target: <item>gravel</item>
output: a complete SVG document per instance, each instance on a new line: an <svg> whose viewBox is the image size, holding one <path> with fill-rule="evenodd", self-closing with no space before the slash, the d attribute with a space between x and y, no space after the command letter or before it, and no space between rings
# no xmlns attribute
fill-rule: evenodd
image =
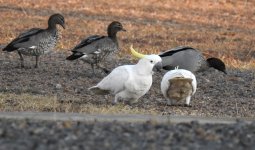
<svg viewBox="0 0 255 150"><path fill-rule="evenodd" d="M102 74L95 77L91 77L92 70L91 72L90 66L80 61L71 62L64 59L70 54L61 52L55 52L51 54L43 56L41 58L40 68L36 69L33 68L35 61L30 57L25 57L25 69L21 69L19 66L20 63L17 54L13 53L0 53L0 77L1 75L0 81L1 85L0 90L1 93L13 93L17 94L26 93L34 95L53 96L58 94L58 100L63 103L72 101L78 106L82 104L111 105L112 96L107 96L107 97L95 95L86 89L98 83L105 75ZM196 74L198 85L197 91L191 100L192 107L167 106L160 89L160 83L163 76L166 71L162 71L161 73L156 73L153 77L153 84L149 92L144 96L140 100L137 104L131 106L135 108L149 110L155 110L158 114L167 115L188 115L203 116L226 117L254 117L255 111L255 93L253 90L255 87L255 70L242 70L227 68L228 75L225 74L214 69L209 69L208 71ZM136 59L131 61L129 57L125 57L116 61L118 62L113 64L108 63L108 68L112 69L119 65L136 63Z"/></svg>
<svg viewBox="0 0 255 150"><path fill-rule="evenodd" d="M255 145L255 122L249 123L240 122L233 124L200 124L196 122L172 124L170 123L158 123L154 122L138 123L104 122L90 122L52 121L19 120L0 119L0 149L17 150L15 149L24 150L30 149L37 150L54 150L59 149L63 150L96 149L163 149L206 149L210 150L225 149L253 149ZM80 62L71 62L65 61L65 57L69 54L57 52L51 55L42 57L41 67L37 69L32 68L34 61L30 58L26 58L26 69L19 68L19 61L16 54L0 53L0 81L1 85L0 89L0 93L13 93L17 94L28 93L34 95L53 96L58 94L58 101L63 102L73 101L77 105L82 104L111 105L111 97L97 96L90 93L87 88L94 85L102 79L104 75L95 77L91 77L91 71L89 66ZM191 102L192 107L171 106L167 106L160 90L160 82L162 77L166 71L154 74L154 81L152 87L148 93L140 99L140 101L131 107L156 110L159 115L185 115L202 116L225 117L254 117L255 112L254 101L255 94L253 90L255 86L254 70L241 70L228 68L228 76L211 68L207 71L196 75L198 83L198 89ZM134 63L129 57L118 60L118 64L112 65L108 64L110 68L120 65Z"/></svg>
<svg viewBox="0 0 255 150"><path fill-rule="evenodd" d="M5 149L12 150L16 149L23 150L31 149L36 150L55 150L59 149L64 150L105 149L112 149L110 150L121 149L125 150L132 149L196 149L210 149L214 150L221 149L253 149L255 145L255 122L249 124L240 121L234 124L200 124L197 122L183 123L173 124L169 123L157 124L156 122L136 123L104 122L93 122L89 123L83 122L59 121L46 121L24 120L18 120L0 119L0 149Z"/></svg>

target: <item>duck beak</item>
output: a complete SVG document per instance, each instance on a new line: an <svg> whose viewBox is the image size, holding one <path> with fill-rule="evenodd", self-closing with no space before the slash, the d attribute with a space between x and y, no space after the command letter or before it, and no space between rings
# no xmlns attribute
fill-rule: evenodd
<svg viewBox="0 0 255 150"><path fill-rule="evenodd" d="M152 70L155 72L160 72L162 68L162 62L159 62L155 64Z"/></svg>
<svg viewBox="0 0 255 150"><path fill-rule="evenodd" d="M63 28L64 30L65 28L65 24L61 24L61 25Z"/></svg>

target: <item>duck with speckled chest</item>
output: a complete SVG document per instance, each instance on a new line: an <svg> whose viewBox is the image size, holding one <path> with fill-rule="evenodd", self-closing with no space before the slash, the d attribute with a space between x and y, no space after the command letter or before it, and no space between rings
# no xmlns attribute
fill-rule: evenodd
<svg viewBox="0 0 255 150"><path fill-rule="evenodd" d="M177 66L181 69L185 69L190 71L194 73L207 70L207 69L211 67L216 69L226 74L227 74L226 68L224 62L221 60L217 58L208 58L206 61L205 59L200 51L190 47L177 47L170 50L164 52L159 55L162 59L163 69L168 70L172 70Z"/></svg>
<svg viewBox="0 0 255 150"><path fill-rule="evenodd" d="M94 75L95 75L94 65L101 69L105 72L107 73L109 72L107 69L100 66L99 63L103 61L107 58L107 56L119 50L119 46L117 38L117 33L120 31L126 31L123 27L121 23L116 21L114 21L108 25L107 31L108 35L106 36L102 36L96 35L90 36L82 41L72 49L72 55L69 56L65 59L69 60L73 60L80 59L89 64L90 64Z"/></svg>
<svg viewBox="0 0 255 150"><path fill-rule="evenodd" d="M58 33L56 25L58 24L65 28L65 22L64 17L60 14L53 14L48 20L48 28L44 29L37 28L33 28L22 33L4 48L3 51L11 52L13 51L17 51L20 57L21 65L22 69L24 66L24 59L22 55L35 56L36 58L36 63L35 68L39 67L38 66L38 62L39 56L40 56L51 51L55 47L58 40Z"/></svg>

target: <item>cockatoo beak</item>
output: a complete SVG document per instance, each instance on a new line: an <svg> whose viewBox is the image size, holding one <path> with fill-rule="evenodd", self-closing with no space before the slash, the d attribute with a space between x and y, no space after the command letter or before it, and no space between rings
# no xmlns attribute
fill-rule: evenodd
<svg viewBox="0 0 255 150"><path fill-rule="evenodd" d="M155 64L153 68L153 71L156 72L156 71L160 72L162 68L162 62L159 62Z"/></svg>
<svg viewBox="0 0 255 150"><path fill-rule="evenodd" d="M130 48L132 55L138 58L144 58L146 56L144 54L138 53L139 52L135 51L135 48L134 50L132 45L131 44Z"/></svg>

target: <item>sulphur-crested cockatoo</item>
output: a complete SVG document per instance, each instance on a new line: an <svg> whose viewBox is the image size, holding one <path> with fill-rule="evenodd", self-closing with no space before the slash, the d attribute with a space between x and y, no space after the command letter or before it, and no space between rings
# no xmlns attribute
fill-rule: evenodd
<svg viewBox="0 0 255 150"><path fill-rule="evenodd" d="M110 94L110 93L115 95L115 99L113 100L113 104L117 103L118 99L122 99L126 101L135 102L142 96L146 94L150 88L152 84L152 77L153 71L155 71L162 68L161 58L157 55L144 55L137 52L131 46L130 49L131 49L131 53L136 57L140 58L140 59L138 63L134 65L126 65L120 66L116 68L107 76L100 82L96 85L88 89L90 90L97 94Z"/></svg>
<svg viewBox="0 0 255 150"><path fill-rule="evenodd" d="M183 100L187 101L184 103L187 105L191 104L190 103L191 96L195 94L197 86L197 83L195 75L191 72L187 70L183 69L179 69L177 68L174 70L168 71L163 77L162 81L161 82L161 90L164 96L167 100L167 104L169 105L174 104L178 101L183 101Z"/></svg>

